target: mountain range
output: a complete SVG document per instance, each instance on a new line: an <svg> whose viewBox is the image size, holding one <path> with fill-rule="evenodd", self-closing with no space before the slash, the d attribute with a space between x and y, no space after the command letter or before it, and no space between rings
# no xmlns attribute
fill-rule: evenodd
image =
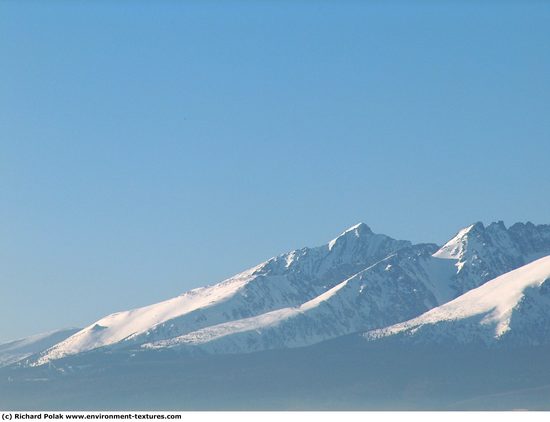
<svg viewBox="0 0 550 422"><path fill-rule="evenodd" d="M235 359L239 356L301 356L302 351L336 347L345 355L350 343L367 351L385 347L395 351L410 348L475 348L483 354L490 350L504 350L508 353L519 348L544 348L550 345L550 226L519 223L506 227L502 221L485 225L479 222L460 230L445 245L417 244L375 233L364 223L356 224L323 246L295 250L275 257L219 283L191 290L177 297L145 307L111 314L80 330L70 329L0 345L0 364L5 366L11 380L19 374L50 370L45 378L102 367L107 362L127 362L146 356L148 362L170 356L171 363L204 359Z"/></svg>

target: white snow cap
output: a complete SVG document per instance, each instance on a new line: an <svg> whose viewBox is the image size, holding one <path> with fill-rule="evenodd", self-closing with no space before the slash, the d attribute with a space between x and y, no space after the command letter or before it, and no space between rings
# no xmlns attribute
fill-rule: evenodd
<svg viewBox="0 0 550 422"><path fill-rule="evenodd" d="M366 236L372 235L373 233L369 226L362 222L361 222L343 231L339 236L332 240L328 244L329 250L332 250L335 245L339 242L345 239L352 237L358 238Z"/></svg>
<svg viewBox="0 0 550 422"><path fill-rule="evenodd" d="M484 230L484 225L480 221L462 229L450 240L442 247L432 255L437 258L448 259L460 259L467 245L467 238L468 234L477 230Z"/></svg>

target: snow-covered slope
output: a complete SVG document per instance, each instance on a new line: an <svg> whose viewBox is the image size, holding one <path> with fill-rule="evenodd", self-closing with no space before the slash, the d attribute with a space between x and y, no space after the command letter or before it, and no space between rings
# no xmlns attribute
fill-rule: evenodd
<svg viewBox="0 0 550 422"><path fill-rule="evenodd" d="M350 333L381 328L413 318L501 275L550 253L550 226L517 223L508 229L500 221L486 226L479 222L462 230L441 248L434 245L412 245L407 241L399 241L381 234L375 234L364 223L353 226L324 246L300 249L273 258L253 268L215 285L192 290L180 296L154 305L110 315L94 323L42 354L37 365L69 355L104 347L124 349L173 347L198 348L218 353L236 353L275 348L304 346Z"/></svg>
<svg viewBox="0 0 550 422"><path fill-rule="evenodd" d="M313 248L303 248L271 259L251 269L213 286L195 289L175 298L153 305L129 311L112 314L94 323L52 348L40 358L39 363L108 345L123 347L172 338L212 325L262 314L277 309L297 306L319 295L361 270L384 258L399 249L409 246L411 242L395 240L387 236L373 233L367 225L361 223L350 228L324 246Z"/></svg>
<svg viewBox="0 0 550 422"><path fill-rule="evenodd" d="M437 249L436 245L416 245L401 250L344 281L320 295L296 307L288 307L257 316L214 325L171 339L146 344L145 347L151 348L200 346L202 350L218 353L243 353L267 349L303 346L370 328L381 327L410 318L451 299L450 285L455 269L452 262L433 258L431 254Z"/></svg>
<svg viewBox="0 0 550 422"><path fill-rule="evenodd" d="M0 367L15 363L24 359L34 354L39 353L64 340L80 330L76 328L69 328L40 334L0 344Z"/></svg>
<svg viewBox="0 0 550 422"><path fill-rule="evenodd" d="M550 344L550 255L533 262L498 277L448 303L433 309L414 319L385 328L368 332L365 336L370 339L394 336L408 341L438 343L445 342L457 342L461 343L479 341L486 343L497 341L508 341L523 344Z"/></svg>

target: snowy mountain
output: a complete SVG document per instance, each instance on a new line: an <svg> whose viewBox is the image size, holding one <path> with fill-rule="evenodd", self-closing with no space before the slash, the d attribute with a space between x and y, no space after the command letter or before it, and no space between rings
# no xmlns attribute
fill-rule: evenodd
<svg viewBox="0 0 550 422"><path fill-rule="evenodd" d="M183 346L200 346L204 350L219 353L240 353L268 349L304 346L365 329L385 326L417 315L450 299L450 288L454 267L452 263L432 258L431 254L438 248L434 245L416 245L401 250L343 281L331 289L299 306L280 309L254 317L236 320L208 327L174 338L147 344L147 348L157 348Z"/></svg>
<svg viewBox="0 0 550 422"><path fill-rule="evenodd" d="M327 244L316 248L303 248L272 258L257 266L215 285L192 290L178 297L146 307L110 315L92 324L54 347L41 357L40 363L104 346L126 347L176 337L209 326L229 321L255 316L281 308L298 306L318 296L354 274L404 247L409 246L411 242L395 240L385 235L373 233L367 225L361 223L350 228Z"/></svg>
<svg viewBox="0 0 550 422"><path fill-rule="evenodd" d="M478 222L461 230L441 247L434 244L414 244L373 233L364 223L354 226L323 246L296 250L268 260L220 283L197 289L158 304L110 315L79 331L39 336L0 346L0 407L7 409L236 409L306 409L512 409L516 408L549 409L550 362L550 226L516 223L507 229L502 222L485 225Z"/></svg>
<svg viewBox="0 0 550 422"><path fill-rule="evenodd" d="M368 332L365 336L369 339L376 339L393 336L410 342L437 343L470 343L479 342L489 344L496 342L514 343L518 345L539 344L550 344L550 255L540 259L498 277L464 294L452 301L429 311L416 318L388 327Z"/></svg>
<svg viewBox="0 0 550 422"><path fill-rule="evenodd" d="M40 334L28 337L5 343L0 344L0 367L12 364L20 361L34 354L42 352L56 344L64 340L79 331L81 329L73 328L69 328Z"/></svg>
<svg viewBox="0 0 550 422"><path fill-rule="evenodd" d="M325 245L314 248L303 248L272 258L257 266L215 285L192 290L175 298L139 309L112 314L94 323L44 352L35 363L39 365L56 359L100 348L122 350L179 348L206 351L212 353L247 353L260 350L301 347L353 333L381 329L416 317L442 305L487 282L550 253L550 226L516 223L508 229L500 222L486 226L479 222L462 230L441 248L432 244L415 245L372 232L369 227L362 223L352 227Z"/></svg>
<svg viewBox="0 0 550 422"><path fill-rule="evenodd" d="M183 347L197 346L202 350L217 353L244 353L261 350L304 346L359 331L386 326L408 319L407 315L418 315L455 298L461 293L484 283L492 277L506 272L542 255L550 253L550 239L548 227L518 224L507 230L503 223L492 223L486 228L479 222L462 230L439 250L433 245L417 245L402 249L339 284L332 289L297 307L280 309L266 314L210 326L175 338L144 344L146 348Z"/></svg>
<svg viewBox="0 0 550 422"><path fill-rule="evenodd" d="M435 253L434 257L453 260L458 270L454 288L458 294L463 293L484 283L498 276L542 257L550 254L550 225L540 225L517 223L507 229L502 221L496 223L492 223L486 227L479 222L459 231L457 235Z"/></svg>

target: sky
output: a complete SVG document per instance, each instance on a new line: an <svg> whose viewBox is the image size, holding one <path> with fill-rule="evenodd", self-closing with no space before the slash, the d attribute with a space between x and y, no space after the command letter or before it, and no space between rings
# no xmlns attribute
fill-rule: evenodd
<svg viewBox="0 0 550 422"><path fill-rule="evenodd" d="M477 221L550 223L550 3L541 1L220 1L19 1L2 0L0 12L0 342L62 327L87 325L109 313L154 303L198 286L215 283L268 258L296 248L323 244L357 222L365 222L376 232L416 242L443 243L463 227Z"/></svg>

